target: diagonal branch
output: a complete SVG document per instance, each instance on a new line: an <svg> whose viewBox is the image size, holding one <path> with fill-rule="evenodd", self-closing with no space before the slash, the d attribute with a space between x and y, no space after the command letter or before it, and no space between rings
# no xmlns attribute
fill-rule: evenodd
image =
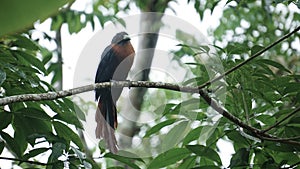
<svg viewBox="0 0 300 169"><path fill-rule="evenodd" d="M199 87L181 86L176 84L159 82L139 81L114 81L110 82L106 82L93 84L72 89L55 92L51 92L38 94L28 94L12 96L7 97L0 99L0 106L18 102L30 101L53 100L73 95L81 93L90 91L101 88L106 88L113 87L111 88L134 87L139 87L154 88L165 89L187 93L195 93L200 94L203 99L216 111L235 124L244 129L248 131L254 136L263 140L268 140L272 141L285 143L300 146L300 142L279 138L264 132L261 130L253 127L245 123L238 118L234 116L222 107L204 91L197 88Z"/></svg>
<svg viewBox="0 0 300 169"><path fill-rule="evenodd" d="M300 30L300 26L299 26L296 28L291 32L283 36L276 41L269 45L263 49L259 51L253 55L249 57L250 58L240 63L228 70L224 73L210 80L199 86L197 87L200 89L202 89L219 80L223 78L229 74L233 72L246 64L262 54L270 49L280 43L294 34Z"/></svg>

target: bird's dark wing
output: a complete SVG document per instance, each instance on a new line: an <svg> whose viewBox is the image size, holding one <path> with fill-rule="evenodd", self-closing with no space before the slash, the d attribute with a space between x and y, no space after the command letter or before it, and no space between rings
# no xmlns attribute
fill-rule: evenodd
<svg viewBox="0 0 300 169"><path fill-rule="evenodd" d="M110 81L113 75L115 67L116 67L115 64L115 55L112 49L111 45L107 46L101 56L101 60L98 66L98 67L95 78L95 83L105 82ZM95 95L95 99L98 100L98 99L101 94L101 90L97 89L96 90Z"/></svg>

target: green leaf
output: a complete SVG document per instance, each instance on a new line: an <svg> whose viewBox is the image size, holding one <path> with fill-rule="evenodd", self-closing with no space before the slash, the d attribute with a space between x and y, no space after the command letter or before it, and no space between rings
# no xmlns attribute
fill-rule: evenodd
<svg viewBox="0 0 300 169"><path fill-rule="evenodd" d="M165 167L169 165L175 164L176 162L185 158L189 156L190 155L190 151L185 148L173 148L159 155L151 161L148 167L148 169L153 169Z"/></svg>
<svg viewBox="0 0 300 169"><path fill-rule="evenodd" d="M54 143L52 147L52 152L48 159L49 164L50 163L55 161L56 162L61 155L62 155L64 150L66 149L66 145L62 143L58 142L56 143Z"/></svg>
<svg viewBox="0 0 300 169"><path fill-rule="evenodd" d="M177 169L184 169L193 168L193 167L195 164L197 156L190 156L184 159L183 160L181 164L179 165Z"/></svg>
<svg viewBox="0 0 300 169"><path fill-rule="evenodd" d="M249 166L249 157L250 151L246 148L242 148L240 149L232 156L229 167L231 168L236 167L245 167Z"/></svg>
<svg viewBox="0 0 300 169"><path fill-rule="evenodd" d="M171 119L164 121L160 123L159 123L156 125L152 127L148 130L147 130L145 135L144 138L148 137L155 133L159 132L163 127L173 124L177 119Z"/></svg>
<svg viewBox="0 0 300 169"><path fill-rule="evenodd" d="M78 119L76 115L75 115L71 112L64 112L56 114L53 118L56 119L61 120L67 123L75 125L78 128L83 129L83 125L82 124Z"/></svg>
<svg viewBox="0 0 300 169"><path fill-rule="evenodd" d="M179 143L180 143L187 133L187 132L189 121L180 121L177 125L172 128L164 137L163 141L161 145L163 150L167 150L173 147Z"/></svg>
<svg viewBox="0 0 300 169"><path fill-rule="evenodd" d="M27 53L23 51L17 50L19 51L15 51L15 54L20 58L21 56L24 60L25 61L30 65L34 66L35 67L41 72L45 74L46 72L46 70L43 63L35 56Z"/></svg>
<svg viewBox="0 0 300 169"><path fill-rule="evenodd" d="M247 53L249 51L249 47L243 44L236 43L232 43L228 45L225 49L228 54L240 54Z"/></svg>
<svg viewBox="0 0 300 169"><path fill-rule="evenodd" d="M5 146L4 140L3 142L1 139L0 144L0 153L1 155Z"/></svg>
<svg viewBox="0 0 300 169"><path fill-rule="evenodd" d="M222 165L221 159L220 158L217 152L214 150L212 148L201 145L186 145L187 148L192 152L201 157L209 159L216 162L220 165Z"/></svg>
<svg viewBox="0 0 300 169"><path fill-rule="evenodd" d="M12 113L10 113L6 111L0 111L0 122L1 120L0 126L0 130L4 129L11 123L12 119Z"/></svg>
<svg viewBox="0 0 300 169"><path fill-rule="evenodd" d="M125 164L134 169L140 169L140 167L131 161L134 159L123 156L120 156L116 154L110 153L108 153L104 155L105 158L109 158L114 159Z"/></svg>
<svg viewBox="0 0 300 169"><path fill-rule="evenodd" d="M15 113L19 113L19 115L21 115L25 117L28 117L42 120L51 121L52 119L44 110L30 107L28 107L23 109L17 110L19 111Z"/></svg>
<svg viewBox="0 0 300 169"><path fill-rule="evenodd" d="M197 140L199 138L203 127L201 126L198 127L190 131L185 137L183 141L183 145L185 145L191 142L192 141Z"/></svg>
<svg viewBox="0 0 300 169"><path fill-rule="evenodd" d="M0 136L1 134L1 136L5 142L7 146L10 150L11 151L18 157L20 158L22 155L20 146L18 144L15 139L10 136L10 135L6 133L1 131Z"/></svg>
<svg viewBox="0 0 300 169"><path fill-rule="evenodd" d="M60 122L56 121L54 121L53 124L54 128L58 135L68 141L73 141L81 150L83 149L83 145L79 136L72 130L67 126L64 124Z"/></svg>
<svg viewBox="0 0 300 169"><path fill-rule="evenodd" d="M248 141L247 140L247 139L240 134L241 133L235 130L227 130L229 131L225 131L227 137L234 142L235 145L238 145L244 147L249 147L250 142Z"/></svg>
<svg viewBox="0 0 300 169"><path fill-rule="evenodd" d="M26 37L19 35L14 35L13 37L17 39L12 43L12 46L16 45L16 47L18 47L30 50L35 51L39 49L37 45L31 40Z"/></svg>
<svg viewBox="0 0 300 169"><path fill-rule="evenodd" d="M285 94L296 92L299 93L300 91L300 87L299 82L293 82L285 84L284 93Z"/></svg>
<svg viewBox="0 0 300 169"><path fill-rule="evenodd" d="M263 49L264 49L264 47L259 45L254 45L251 49L251 56L252 56Z"/></svg>
<svg viewBox="0 0 300 169"><path fill-rule="evenodd" d="M0 36L2 36L6 34L11 34L17 31L21 31L25 28L27 28L31 27L34 22L38 20L43 20L50 16L52 14L56 13L60 7L61 7L69 1L67 0L54 1L42 0L33 0L21 1L15 0L11 0L9 1L5 1L1 2L0 11L0 25L1 23L0 32Z"/></svg>
<svg viewBox="0 0 300 169"><path fill-rule="evenodd" d="M6 79L6 72L1 69L0 70L0 87L2 84Z"/></svg>
<svg viewBox="0 0 300 169"><path fill-rule="evenodd" d="M25 160L27 160L38 155L40 155L45 152L49 150L49 148L38 148L31 150L27 153L24 155L22 159Z"/></svg>

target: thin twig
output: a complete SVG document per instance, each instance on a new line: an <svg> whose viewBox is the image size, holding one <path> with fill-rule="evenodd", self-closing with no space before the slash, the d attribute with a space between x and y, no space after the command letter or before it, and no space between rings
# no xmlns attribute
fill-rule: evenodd
<svg viewBox="0 0 300 169"><path fill-rule="evenodd" d="M219 80L223 78L229 74L233 72L244 65L251 61L262 54L270 49L283 41L294 34L300 30L300 26L299 26L291 32L278 39L278 40L269 45L263 49L259 51L253 55L249 57L250 58L246 60L235 66L228 70L224 73L220 75L215 78L210 80L199 86L198 85L198 89L202 89Z"/></svg>

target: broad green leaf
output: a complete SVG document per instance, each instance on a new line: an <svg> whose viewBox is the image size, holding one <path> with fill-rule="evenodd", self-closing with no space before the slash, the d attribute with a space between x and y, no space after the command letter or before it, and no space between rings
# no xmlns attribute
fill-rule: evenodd
<svg viewBox="0 0 300 169"><path fill-rule="evenodd" d="M1 120L0 126L0 130L4 129L11 123L12 119L12 113L5 111L0 111L0 122Z"/></svg>
<svg viewBox="0 0 300 169"><path fill-rule="evenodd" d="M192 152L201 157L209 159L216 162L220 165L222 165L221 159L220 158L217 152L214 150L212 148L201 145L186 145L187 149L188 149Z"/></svg>
<svg viewBox="0 0 300 169"><path fill-rule="evenodd" d="M236 167L245 167L249 166L250 159L249 158L250 151L246 148L242 148L240 149L232 156L229 167L231 168Z"/></svg>
<svg viewBox="0 0 300 169"><path fill-rule="evenodd" d="M28 28L32 27L33 23L38 20L43 20L50 16L51 15L56 13L60 7L61 7L69 1L67 0L61 0L57 1L57 0L52 1L44 0L33 0L21 1L15 0L11 0L9 1L5 1L1 2L0 11L0 25L1 23L0 32L0 36L2 36L6 34L11 34L18 31L22 31L24 28Z"/></svg>
<svg viewBox="0 0 300 169"><path fill-rule="evenodd" d="M134 159L123 156L120 156L116 154L110 153L108 153L104 155L105 158L109 158L114 159L125 164L134 169L140 169L140 167L131 161Z"/></svg>
<svg viewBox="0 0 300 169"><path fill-rule="evenodd" d="M83 149L83 145L80 138L74 131L64 124L60 122L56 121L54 121L53 124L54 128L58 135L68 141L73 141L79 148L80 149L82 150Z"/></svg>
<svg viewBox="0 0 300 169"><path fill-rule="evenodd" d="M153 169L165 167L169 165L170 165L174 164L180 160L184 159L185 158L191 154L190 151L185 148L173 148L161 154L160 154L155 158L151 161L148 167L148 169Z"/></svg>
<svg viewBox="0 0 300 169"><path fill-rule="evenodd" d="M159 132L163 127L173 124L177 119L170 119L165 121L164 121L160 123L159 123L156 125L152 127L148 130L146 132L145 137L144 135L145 138L150 136L155 133Z"/></svg>
<svg viewBox="0 0 300 169"><path fill-rule="evenodd" d="M6 72L4 71L0 68L0 87L2 84L6 79Z"/></svg>

